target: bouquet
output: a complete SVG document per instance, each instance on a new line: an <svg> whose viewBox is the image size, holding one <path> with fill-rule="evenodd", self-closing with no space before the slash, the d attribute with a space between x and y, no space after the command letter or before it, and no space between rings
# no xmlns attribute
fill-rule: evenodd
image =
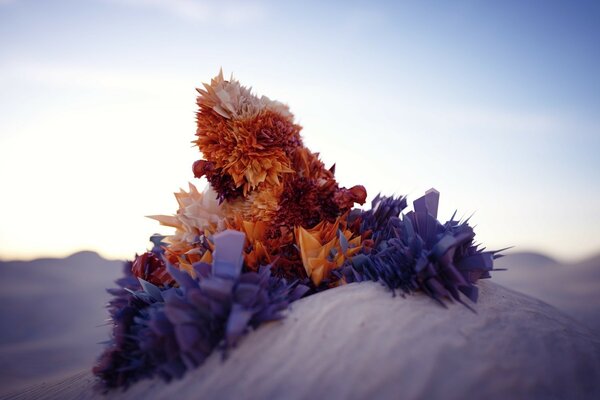
<svg viewBox="0 0 600 400"><path fill-rule="evenodd" d="M150 216L161 224L176 229L171 236L152 235L153 248L124 264L124 276L117 281L118 288L108 290L114 296L108 305L113 327L111 338L93 370L104 388L125 387L140 379L158 376L168 381L183 376L187 370L198 367L216 349L226 356L244 334L264 323L283 318L290 304L303 297L353 282L378 281L394 293L406 294L421 291L441 305L454 301L467 305L477 301L477 279L489 278L498 251L486 251L474 242L475 233L467 221L452 219L443 223L437 220L439 193L432 189L413 202L413 211L406 212L406 197L375 196L368 211L354 207L366 203L367 192L363 186L341 187L335 179L335 165L328 168L302 143L301 130L287 106L266 96L258 97L233 78L225 80L222 71L198 92L196 144L203 157L192 165L193 176L208 181L201 192L191 182L188 189L175 194L179 209L174 214Z"/></svg>

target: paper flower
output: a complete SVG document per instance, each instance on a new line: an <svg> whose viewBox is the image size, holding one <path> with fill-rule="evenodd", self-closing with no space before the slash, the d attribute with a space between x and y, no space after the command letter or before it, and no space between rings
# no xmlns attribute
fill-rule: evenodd
<svg viewBox="0 0 600 400"><path fill-rule="evenodd" d="M154 215L148 217L159 221L161 225L176 228L175 234L167 237L168 244L166 248L167 258L171 263L178 263L182 260L189 264L201 260L208 247L206 241L205 236L224 230L227 224L225 215L215 193L210 186L207 186L203 193L200 193L194 185L189 183L189 193L181 189L179 193L174 194L180 207L175 215Z"/></svg>
<svg viewBox="0 0 600 400"><path fill-rule="evenodd" d="M163 286L164 285L168 286L173 284L174 280L167 271L166 265L161 258L152 252L147 252L135 257L134 261L132 264L131 270L134 276L145 280L155 285Z"/></svg>
<svg viewBox="0 0 600 400"><path fill-rule="evenodd" d="M276 231L283 226L291 229L297 225L312 227L324 218L332 221L350 209L356 203L363 204L366 198L366 192L363 186L356 186L350 189L340 188L334 178L333 169L326 169L316 154L311 152L303 145L300 135L301 127L293 122L294 117L282 103L272 101L264 96L257 97L235 80L226 81L221 72L210 84L199 90L197 122L198 127L196 143L205 158L195 162L192 169L196 178L205 177L218 194L218 198L231 213L242 213L245 220L269 222L271 230Z"/></svg>
<svg viewBox="0 0 600 400"><path fill-rule="evenodd" d="M169 272L177 283L177 287L160 288L140 278L137 285L130 279L119 281L123 288L112 292L118 296L111 303L111 314L114 324L112 343L100 358L94 370L95 374L100 377L105 387L126 386L143 377L159 376L168 381L182 376L186 370L198 367L220 344L225 352L237 343L243 334L265 322L283 318L288 305L306 293L309 287L272 276L270 266L261 266L258 272L242 272L244 235L240 232L228 230L214 236L215 251L212 265L204 263L194 264L196 278L169 265Z"/></svg>
<svg viewBox="0 0 600 400"><path fill-rule="evenodd" d="M473 230L466 221L461 223L452 219L442 225L437 219L439 193L433 189L424 196L414 201L414 211L409 212L402 219L398 216L406 204L405 199L379 198L374 199L372 210L356 213L351 217L360 228L361 233L372 235L372 246L366 248L364 254L355 257L341 269L341 275L348 282L367 280L380 281L393 290L398 289L407 293L420 289L426 293L441 304L443 299L452 299L462 302L459 293L465 294L472 302L477 300L477 287L473 285L478 279L490 277L489 273L493 268L493 259L497 257L497 251L482 251L473 241L475 235Z"/></svg>
<svg viewBox="0 0 600 400"><path fill-rule="evenodd" d="M175 194L179 207L176 214L172 216L162 215L157 215L149 216L149 218L159 221L162 225L176 228L176 235L169 240L176 241L181 241L192 243L198 235L206 231L211 232L217 232L224 229L225 225L225 218L220 205L217 200L217 196L210 186L207 186L203 193L200 193L194 185L189 182L189 192L182 190Z"/></svg>
<svg viewBox="0 0 600 400"><path fill-rule="evenodd" d="M353 237L352 232L346 229L345 218L339 218L333 223L323 221L313 228L307 230L301 227L297 227L295 232L297 241L300 251L303 264L307 274L316 286L319 286L323 280L329 278L331 273L335 269L340 268L344 263L361 250L361 239L359 236Z"/></svg>
<svg viewBox="0 0 600 400"><path fill-rule="evenodd" d="M300 126L293 123L293 116L286 107L265 97L258 98L235 80L225 81L222 72L208 85L204 84L205 90L198 89L199 95L197 102L200 108L197 115L198 137L196 143L210 164L202 164L194 170L197 177L208 173L211 180L210 171L217 171L220 176L231 178L236 188L242 188L244 196L263 182L269 185L278 185L285 174L294 172L290 167L289 153L300 144ZM223 193L223 197L228 198L230 193Z"/></svg>
<svg viewBox="0 0 600 400"><path fill-rule="evenodd" d="M276 225L300 226L309 228L314 226L323 220L334 222L337 218L351 209L355 203L361 204L365 202L367 194L363 186L357 185L350 189L340 188L334 177L335 166L327 169L319 159L317 155L304 148L297 150L294 154L293 165L297 172L295 177L285 180L282 194L280 198L278 214L276 218Z"/></svg>
<svg viewBox="0 0 600 400"><path fill-rule="evenodd" d="M474 230L466 223L452 219L443 224L437 220L439 193L432 190L414 202L414 211L402 214L407 205L405 197L375 197L370 210L353 209L354 205L364 203L368 194L363 186L341 187L335 179L335 165L327 169L317 154L304 146L300 133L301 129L286 105L254 94L234 79L225 80L222 72L199 90L196 143L203 157L192 165L194 177L205 179L206 188L201 192L192 184L175 195L179 207L175 214L150 216L176 232L169 236L153 235L154 247L125 265L124 277L117 282L119 288L109 290L113 297L108 306L113 325L111 340L94 369L104 388L124 387L142 378L159 376L168 381L201 364L217 347L226 352L238 343L243 334L265 322L282 318L289 304L301 297L351 282L370 280L381 282L393 292L411 293L420 290L444 306L446 299L467 304L463 298L477 301L476 281L490 276L497 253L479 248L474 242Z"/></svg>

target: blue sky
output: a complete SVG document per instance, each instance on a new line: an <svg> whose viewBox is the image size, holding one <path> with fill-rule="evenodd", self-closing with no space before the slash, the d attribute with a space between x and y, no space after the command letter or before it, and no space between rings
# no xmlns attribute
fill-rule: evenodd
<svg viewBox="0 0 600 400"><path fill-rule="evenodd" d="M174 0L114 0L52 1L0 0L0 258L28 258L65 255L81 249L93 249L108 257L127 257L144 250L148 235L164 230L143 215L175 212L176 204L171 194L192 180L191 165L200 155L189 145L194 136L195 88L215 75L221 67L260 93L288 103L302 126L306 143L329 164L336 162L338 179L345 185L365 184L371 199L377 192L407 194L412 200L432 186L441 191L441 216L474 214L479 239L493 249L513 245L522 250L538 250L563 258L577 259L600 252L600 181L600 5L593 2L506 1L408 2L251 2Z"/></svg>

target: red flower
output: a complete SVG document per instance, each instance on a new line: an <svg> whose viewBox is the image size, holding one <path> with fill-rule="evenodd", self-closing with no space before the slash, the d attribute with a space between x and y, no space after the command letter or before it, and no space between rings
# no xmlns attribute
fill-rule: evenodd
<svg viewBox="0 0 600 400"><path fill-rule="evenodd" d="M164 285L172 286L175 282L167 270L164 262L152 252L147 252L141 255L137 255L132 265L132 271L133 275L158 286Z"/></svg>

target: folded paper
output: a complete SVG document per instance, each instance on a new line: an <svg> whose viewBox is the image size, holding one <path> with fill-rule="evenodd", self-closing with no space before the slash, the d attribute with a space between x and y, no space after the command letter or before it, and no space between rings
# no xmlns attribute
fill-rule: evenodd
<svg viewBox="0 0 600 400"><path fill-rule="evenodd" d="M468 305L477 300L476 280L490 277L496 252L483 250L474 241L475 233L467 221L450 220L443 223L438 220L439 193L434 188L413 202L414 210L406 212L406 197L376 196L368 210L354 208L367 200L364 186L341 187L335 178L335 165L327 169L318 156L304 145L298 125L288 107L265 96L259 97L232 78L226 81L222 72L198 90L197 129L195 143L203 156L192 165L193 177L205 179L203 191L190 182L188 189L175 194L178 208L174 214L149 216L164 226L176 229L172 235L152 235L153 247L124 265L124 277L116 281L118 288L108 289L113 296L108 306L113 328L110 341L94 368L102 388L126 387L137 380L157 376L169 381L200 365L217 348L226 356L244 334L266 322L283 318L289 305L300 298L349 283L370 280L380 282L394 293L423 292L442 305L452 300Z"/></svg>

